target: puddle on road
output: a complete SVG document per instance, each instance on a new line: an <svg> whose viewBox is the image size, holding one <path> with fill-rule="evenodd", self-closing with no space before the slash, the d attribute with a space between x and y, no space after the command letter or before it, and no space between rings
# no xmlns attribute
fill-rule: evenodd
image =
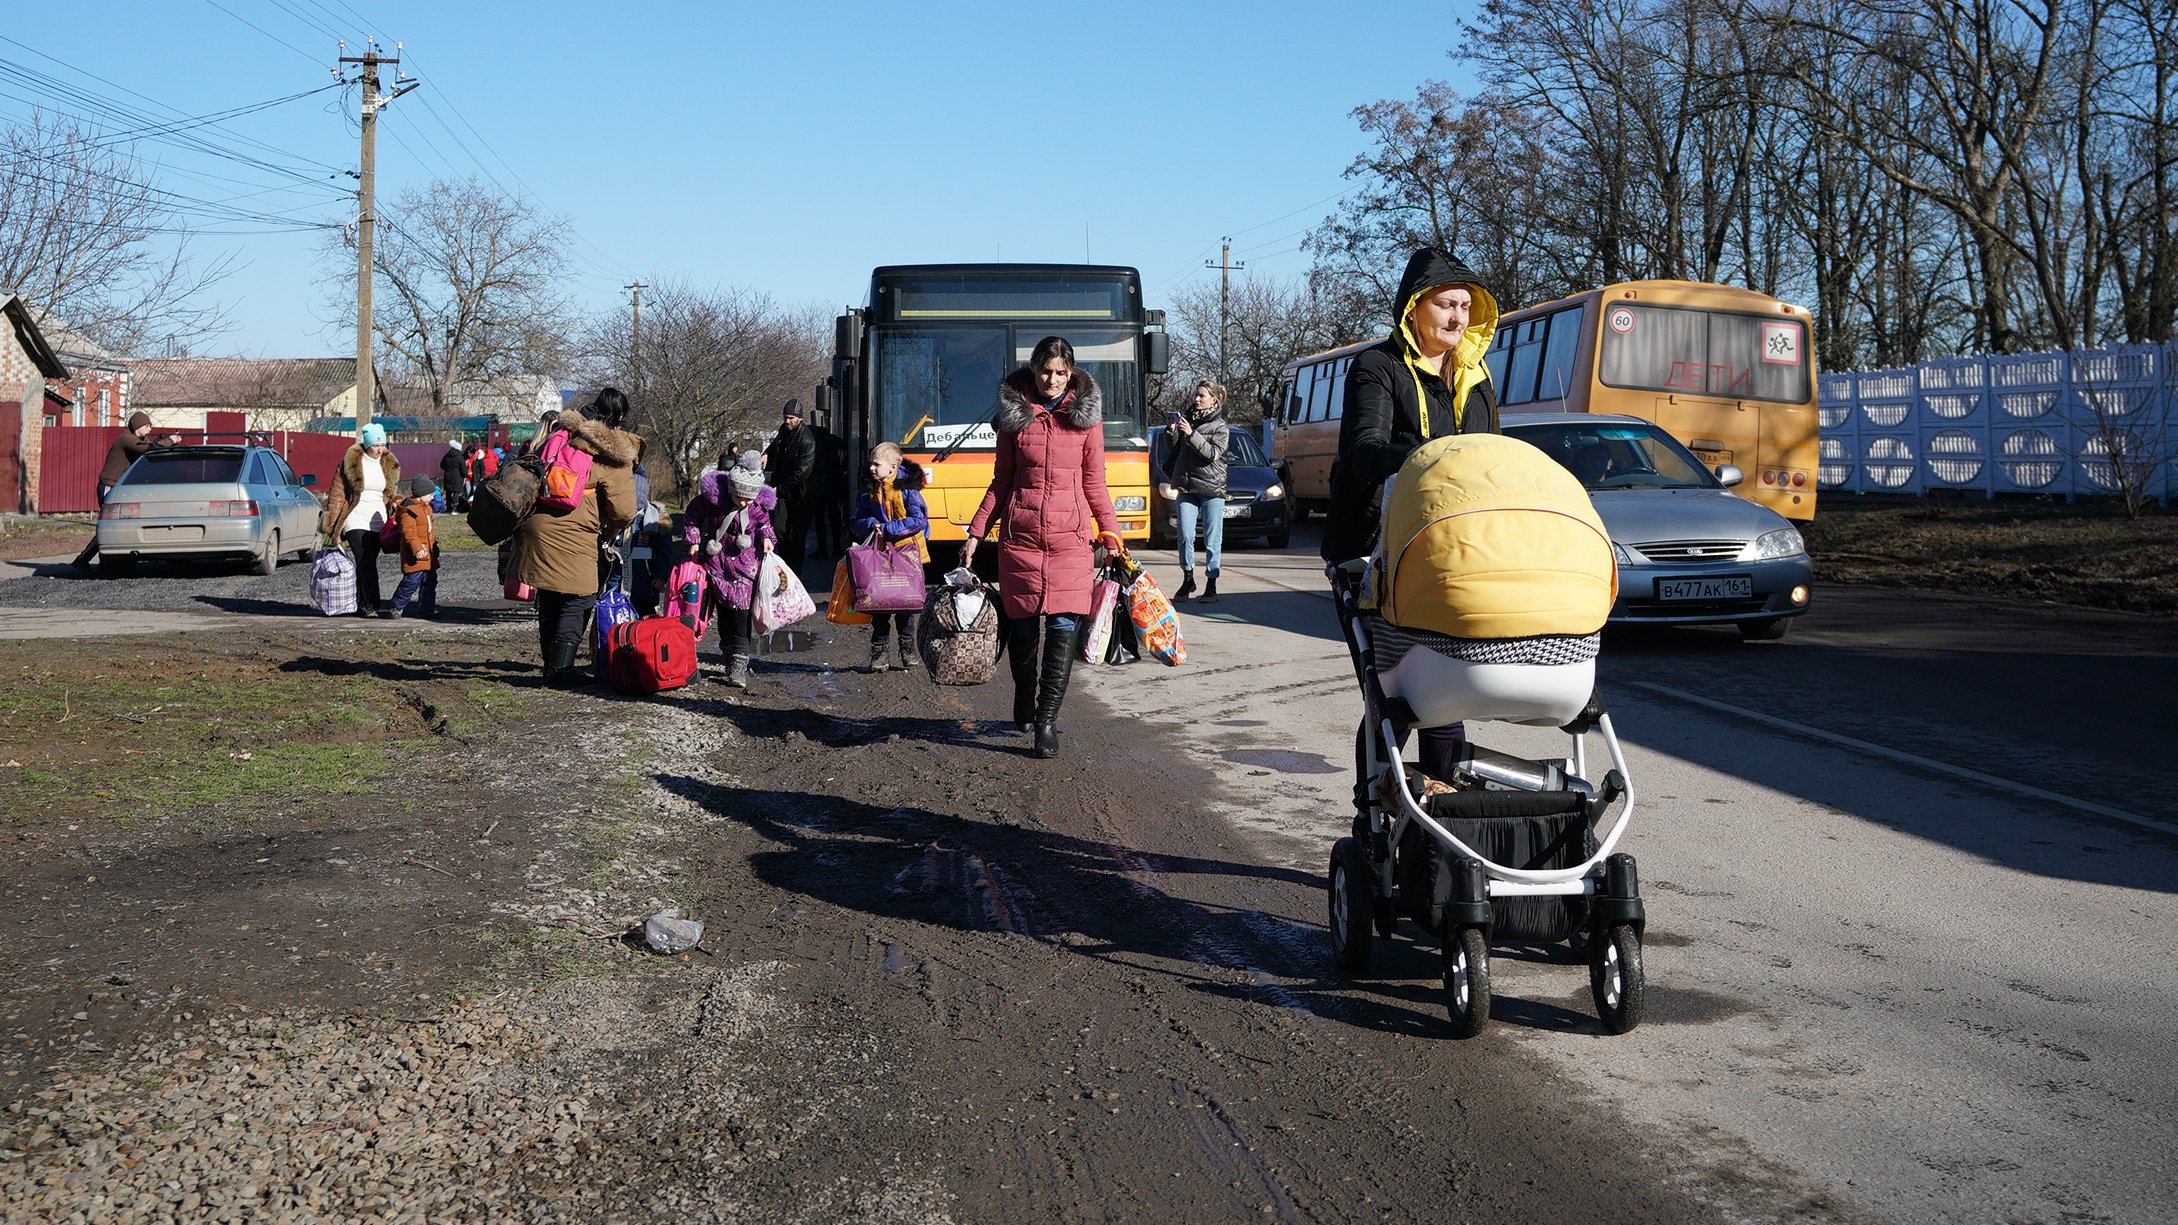
<svg viewBox="0 0 2178 1225"><path fill-rule="evenodd" d="M818 644L818 634L812 631L794 630L778 630L765 635L762 650L763 654L808 652Z"/></svg>
<svg viewBox="0 0 2178 1225"><path fill-rule="evenodd" d="M1687 1024L1708 1024L1747 1014L1755 1010L1751 1006L1726 995L1702 990L1659 987L1652 984L1646 989L1646 1009L1644 1023Z"/></svg>
<svg viewBox="0 0 2178 1225"><path fill-rule="evenodd" d="M1351 767L1332 763L1322 755L1282 750L1262 750L1244 749L1231 751L1223 755L1226 759L1237 764L1265 768L1279 773L1319 775L1341 773Z"/></svg>

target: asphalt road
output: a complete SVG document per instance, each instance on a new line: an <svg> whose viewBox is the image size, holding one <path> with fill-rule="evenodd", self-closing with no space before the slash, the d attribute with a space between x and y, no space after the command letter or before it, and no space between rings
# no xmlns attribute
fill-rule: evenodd
<svg viewBox="0 0 2178 1225"><path fill-rule="evenodd" d="M2178 916L2178 806L2157 776L2169 724L2160 704L2178 681L2178 625L1980 600L1818 587L1818 602L1781 644L1743 644L1727 629L1612 636L1600 668L1640 802L1624 847L1640 857L1649 908L1649 1019L1631 1035L1608 1037L1594 1023L1584 970L1564 959L1499 956L1493 1029L1476 1043L1402 1031L1399 1085L1456 1084L1485 1059L1530 1077L1537 1110L1570 1110L1669 1159L1652 1172L1658 1185L1737 1215L1895 1220L2169 1220L2178 1184L2166 1161L2178 1088L2160 1045L2178 999L2161 957ZM1145 813L1170 786L1208 797L1261 867L1317 875L1346 821L1350 736L1360 707L1308 535L1287 552L1233 550L1216 604L1182 606L1192 657L1187 667L1096 670L1078 680L1070 718L1121 720L1129 739L1202 769L1140 780ZM270 579L227 571L80 581L46 568L0 583L0 635L111 632L113 623L208 627L261 615L307 617L307 567L292 564ZM1435 965L1404 926L1388 977L1349 986L1354 1005L1407 1015L1436 1000ZM526 614L496 599L488 554L454 554L445 580L453 627ZM1269 945L1266 982L1323 981L1328 952L1309 940ZM1543 756L1564 740L1548 730L1487 726L1472 731L1480 742ZM1153 553L1153 569L1176 586L1177 568Z"/></svg>
<svg viewBox="0 0 2178 1225"><path fill-rule="evenodd" d="M1598 676L1626 749L1640 803L1623 847L1640 857L1649 912L1649 1020L1623 1038L1599 1032L1579 966L1497 958L1493 1036L1541 1056L1682 1158L1662 1176L1716 1195L1767 1170L1787 1203L1795 1184L1882 1220L2170 1220L2178 1183L2167 1162L2178 1084L2163 1046L2178 990L2160 967L2178 912L2178 804L2158 775L2170 728L2162 703L2178 681L2178 627L2166 622L1978 600L1818 587L1818 601L1781 644L1746 644L1724 628L1609 637ZM1117 712L1215 772L1231 820L1256 830L1282 866L1318 872L1346 821L1350 744L1360 705L1318 565L1299 538L1289 554L1231 553L1220 603L1185 607L1191 664L1097 691ZM1565 753L1558 732L1489 724L1470 729L1476 741L1540 756ZM1457 1064L1489 1049L1449 1042L1416 1044L1416 1059ZM1357 989L1404 996L1420 984L1396 979Z"/></svg>

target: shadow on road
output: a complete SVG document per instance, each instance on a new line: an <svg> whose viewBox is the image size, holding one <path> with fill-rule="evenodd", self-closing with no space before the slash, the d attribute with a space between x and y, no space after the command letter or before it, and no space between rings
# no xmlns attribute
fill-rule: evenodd
<svg viewBox="0 0 2178 1225"><path fill-rule="evenodd" d="M1378 942L1377 972L1371 981L1350 981L1332 969L1322 926L1255 907L1211 900L1242 881L1300 891L1297 908L1308 914L1321 904L1323 882L1309 872L1205 857L1156 854L1053 832L819 794L734 787L669 773L658 778L665 789L722 816L744 823L780 846L751 855L747 866L764 883L856 912L970 932L1011 933L1075 953L1181 978L1193 991L1238 1001L1297 1008L1330 1020L1391 1033L1440 1038L1446 1031L1438 953L1428 938ZM1594 1018L1550 1003L1500 996L1492 1015L1510 1023L1555 1030L1598 1029Z"/></svg>

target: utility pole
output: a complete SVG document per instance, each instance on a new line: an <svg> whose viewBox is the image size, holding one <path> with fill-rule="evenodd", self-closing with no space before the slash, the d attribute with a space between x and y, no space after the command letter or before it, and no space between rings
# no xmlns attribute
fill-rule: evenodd
<svg viewBox="0 0 2178 1225"><path fill-rule="evenodd" d="M375 127L377 112L392 100L416 87L417 82L397 77L395 93L382 96L379 92L378 66L399 63L399 56L381 56L374 40L367 43L365 53L359 57L340 56L339 63L361 65L360 127L361 131L357 224L358 273L356 339L356 425L358 433L369 422L377 391L372 355L373 313Z"/></svg>
<svg viewBox="0 0 2178 1225"><path fill-rule="evenodd" d="M640 400L642 384L640 360L640 334L641 292L646 286L638 280L624 287L632 291L631 363L633 389Z"/></svg>
<svg viewBox="0 0 2178 1225"><path fill-rule="evenodd" d="M1205 267L1215 267L1221 269L1219 350L1218 359L1220 385L1229 385L1229 375L1227 355L1228 343L1228 307L1230 271L1245 269L1245 264L1234 264L1230 258L1230 236L1221 239L1221 259L1216 265L1205 260Z"/></svg>

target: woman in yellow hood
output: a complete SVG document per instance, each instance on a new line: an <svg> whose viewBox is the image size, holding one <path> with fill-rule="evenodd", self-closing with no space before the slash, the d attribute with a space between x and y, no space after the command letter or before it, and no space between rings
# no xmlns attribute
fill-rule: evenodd
<svg viewBox="0 0 2178 1225"><path fill-rule="evenodd" d="M1354 358L1345 385L1340 438L1321 553L1333 565L1367 554L1377 533L1377 492L1421 443L1454 433L1499 433L1497 398L1484 361L1498 320L1497 303L1476 272L1447 252L1425 246L1411 255L1396 298L1393 336Z"/></svg>

